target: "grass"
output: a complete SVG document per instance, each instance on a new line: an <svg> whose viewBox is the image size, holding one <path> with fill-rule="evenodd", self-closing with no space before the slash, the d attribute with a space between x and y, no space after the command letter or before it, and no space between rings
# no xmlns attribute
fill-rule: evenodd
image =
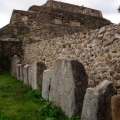
<svg viewBox="0 0 120 120"><path fill-rule="evenodd" d="M48 101L44 100L41 96L41 91L33 90L27 85L26 85L19 81L14 77L11 76L8 71L2 71L4 72L0 72L0 120L80 120L80 118L76 116L72 117L71 119L64 115L64 114L59 107L54 106L53 104Z"/></svg>

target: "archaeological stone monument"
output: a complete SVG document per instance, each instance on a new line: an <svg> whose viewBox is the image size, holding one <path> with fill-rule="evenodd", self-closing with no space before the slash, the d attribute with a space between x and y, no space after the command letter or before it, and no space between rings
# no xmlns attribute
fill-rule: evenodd
<svg viewBox="0 0 120 120"><path fill-rule="evenodd" d="M43 75L43 79L42 94L43 98L48 99L53 102L56 106L60 106L65 113L67 115L70 117L74 115L78 115L80 116L82 109L84 97L88 84L87 75L83 66L81 63L75 60L65 59L57 59L55 63L55 65L54 69L49 70L45 70Z"/></svg>

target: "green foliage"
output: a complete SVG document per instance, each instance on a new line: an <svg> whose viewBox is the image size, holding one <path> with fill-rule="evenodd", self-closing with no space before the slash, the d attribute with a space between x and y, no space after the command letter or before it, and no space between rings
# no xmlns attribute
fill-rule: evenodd
<svg viewBox="0 0 120 120"><path fill-rule="evenodd" d="M8 120L8 118L0 112L0 120Z"/></svg>
<svg viewBox="0 0 120 120"><path fill-rule="evenodd" d="M41 91L37 90L33 90L27 85L23 84L23 83L18 81L15 77L13 77L8 73L10 72L3 71L5 72L0 72L0 120L79 120L81 119L77 116L73 116L71 119L66 116L65 115L61 110L60 107L58 107L54 106L51 102L47 101L42 98L42 94Z"/></svg>
<svg viewBox="0 0 120 120"><path fill-rule="evenodd" d="M80 120L80 117L78 116L74 116L70 119L73 120Z"/></svg>
<svg viewBox="0 0 120 120"><path fill-rule="evenodd" d="M47 101L49 102L45 102L47 103L41 108L36 111L38 113L41 115L46 115L52 118L56 118L57 120L58 116L61 117L59 116L64 116L64 114L61 110L60 107L58 107L54 106L51 102Z"/></svg>
<svg viewBox="0 0 120 120"><path fill-rule="evenodd" d="M41 115L46 115L50 117L45 120L80 120L80 117L78 116L73 116L71 119L67 117L65 117L65 115L62 111L60 107L58 107L54 106L51 102L47 101L45 105L41 108L37 109L36 113L37 113Z"/></svg>

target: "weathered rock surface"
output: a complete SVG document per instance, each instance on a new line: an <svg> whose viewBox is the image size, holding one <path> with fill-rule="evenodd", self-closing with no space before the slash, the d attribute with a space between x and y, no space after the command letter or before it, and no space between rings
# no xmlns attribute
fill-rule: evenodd
<svg viewBox="0 0 120 120"><path fill-rule="evenodd" d="M23 81L23 70L24 64L20 64L20 81Z"/></svg>
<svg viewBox="0 0 120 120"><path fill-rule="evenodd" d="M51 69L47 69L49 70L44 70L43 75L42 89L42 97L47 100L49 99L49 95L51 84L52 77L53 73L52 74L53 70Z"/></svg>
<svg viewBox="0 0 120 120"><path fill-rule="evenodd" d="M20 79L20 68L21 64L16 64L16 76L19 81Z"/></svg>
<svg viewBox="0 0 120 120"><path fill-rule="evenodd" d="M28 70L28 77L29 85L32 86L32 67L29 67Z"/></svg>
<svg viewBox="0 0 120 120"><path fill-rule="evenodd" d="M57 59L55 63L55 68L53 69L53 73L52 75L50 91L49 96L49 100L53 102L56 106L60 106L67 116L68 115L70 117L73 115L80 115L82 110L82 108L85 92L87 88L88 82L86 73L84 68L82 64L79 62L75 60L65 59Z"/></svg>
<svg viewBox="0 0 120 120"><path fill-rule="evenodd" d="M29 84L28 75L28 71L29 65L27 63L23 68L23 81L25 84Z"/></svg>
<svg viewBox="0 0 120 120"><path fill-rule="evenodd" d="M120 120L120 95L116 95L114 96L113 96L111 100L112 114L112 120Z"/></svg>
<svg viewBox="0 0 120 120"><path fill-rule="evenodd" d="M10 71L11 75L17 77L17 74L16 65L19 61L20 63L20 58L16 55L14 55L11 60L11 67Z"/></svg>
<svg viewBox="0 0 120 120"><path fill-rule="evenodd" d="M42 90L42 83L43 75L43 71L47 68L43 62L34 62L32 66L32 84L31 82L32 89Z"/></svg>
<svg viewBox="0 0 120 120"><path fill-rule="evenodd" d="M104 81L97 86L93 88L88 88L85 95L83 107L82 112L81 120L111 120L111 98L115 93L112 82L111 82L107 80Z"/></svg>
<svg viewBox="0 0 120 120"><path fill-rule="evenodd" d="M40 61L45 62L46 66L50 69L54 66L54 60L59 57L64 57L77 60L83 64L85 68L87 75L89 76L90 74L95 76L95 83L100 83L99 82L107 79L108 80L112 81L116 80L120 80L120 69L119 71L120 65L120 38L117 36L120 36L117 31L119 31L120 27L119 25L111 24L112 25L102 27L101 29L91 30L86 31L72 34L73 35L64 35L63 37L59 37L52 39L47 40L49 41L43 41L30 44L26 45L24 48L24 61L27 63L31 64L35 61Z"/></svg>

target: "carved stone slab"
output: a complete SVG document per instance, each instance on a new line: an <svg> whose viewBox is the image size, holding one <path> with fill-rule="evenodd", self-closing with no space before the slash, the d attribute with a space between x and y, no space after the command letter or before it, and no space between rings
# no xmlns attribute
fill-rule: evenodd
<svg viewBox="0 0 120 120"><path fill-rule="evenodd" d="M75 60L65 59L57 59L55 63L55 68L53 70L52 74L51 85L49 95L49 100L53 102L56 106L60 106L67 116L68 115L70 117L73 115L79 115L81 114L84 97L87 87L88 83L87 76L84 68L82 64L79 62Z"/></svg>
<svg viewBox="0 0 120 120"><path fill-rule="evenodd" d="M11 75L17 77L16 67L16 63L20 62L20 58L16 55L14 55L11 60L11 67L10 71Z"/></svg>
<svg viewBox="0 0 120 120"><path fill-rule="evenodd" d="M83 107L82 111L81 120L111 120L111 97L115 94L114 89L112 82L111 82L107 80L104 81L100 84L97 86L93 88L88 88L85 95Z"/></svg>
<svg viewBox="0 0 120 120"><path fill-rule="evenodd" d="M32 89L42 90L42 83L43 75L43 71L47 68L43 62L34 62L32 66L32 84L31 82Z"/></svg>

